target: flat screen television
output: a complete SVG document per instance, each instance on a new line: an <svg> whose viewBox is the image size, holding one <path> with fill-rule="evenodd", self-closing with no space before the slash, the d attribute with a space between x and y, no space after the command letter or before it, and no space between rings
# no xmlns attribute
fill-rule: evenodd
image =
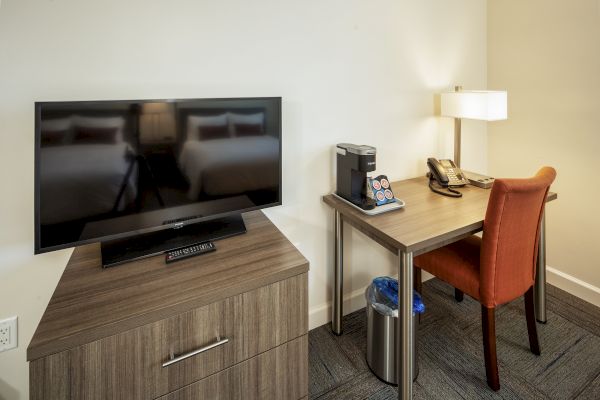
<svg viewBox="0 0 600 400"><path fill-rule="evenodd" d="M241 213L281 204L282 183L281 132L281 97L266 98L244 98L108 101L42 102L35 103L35 254L101 241L103 265L108 266L200 242L246 232Z"/></svg>

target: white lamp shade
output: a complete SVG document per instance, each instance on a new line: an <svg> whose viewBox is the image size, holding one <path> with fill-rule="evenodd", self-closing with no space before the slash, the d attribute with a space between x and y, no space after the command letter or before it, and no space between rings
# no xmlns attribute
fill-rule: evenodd
<svg viewBox="0 0 600 400"><path fill-rule="evenodd" d="M507 119L507 91L460 91L456 92L441 93L441 115L451 117L490 121L503 120Z"/></svg>

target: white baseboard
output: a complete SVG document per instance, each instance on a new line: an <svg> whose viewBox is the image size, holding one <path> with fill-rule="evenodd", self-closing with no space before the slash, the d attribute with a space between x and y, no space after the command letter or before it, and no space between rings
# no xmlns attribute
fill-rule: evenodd
<svg viewBox="0 0 600 400"><path fill-rule="evenodd" d="M596 306L600 307L600 288L599 288L570 275L549 266L547 266L547 282L563 290ZM332 309L331 301L327 303L313 307L309 311L309 329L315 328L331 321ZM366 303L364 295L366 287L364 287L345 295L343 305L344 315L348 314L365 307ZM423 273L423 281L430 280L433 276L425 272Z"/></svg>
<svg viewBox="0 0 600 400"><path fill-rule="evenodd" d="M547 266L546 270L547 282L565 291L590 303L596 306L600 307L600 288L599 288L579 279L554 268Z"/></svg>
<svg viewBox="0 0 600 400"><path fill-rule="evenodd" d="M329 322L332 320L332 306L331 302L329 302L314 307L309 310L309 329L313 329ZM344 315L351 313L366 306L366 300L364 295L365 293L366 287L364 288L358 289L344 296L343 307Z"/></svg>

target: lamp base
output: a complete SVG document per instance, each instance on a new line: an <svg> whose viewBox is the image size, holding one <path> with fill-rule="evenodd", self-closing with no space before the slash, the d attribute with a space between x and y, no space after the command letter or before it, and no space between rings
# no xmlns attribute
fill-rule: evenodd
<svg viewBox="0 0 600 400"><path fill-rule="evenodd" d="M469 181L471 185L486 189L490 189L494 182L494 178L492 177L468 171L463 170L464 175Z"/></svg>

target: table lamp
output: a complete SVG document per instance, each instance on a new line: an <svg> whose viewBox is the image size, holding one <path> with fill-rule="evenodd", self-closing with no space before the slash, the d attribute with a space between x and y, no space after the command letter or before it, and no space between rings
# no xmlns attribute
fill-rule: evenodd
<svg viewBox="0 0 600 400"><path fill-rule="evenodd" d="M460 168L461 156L461 118L478 120L491 121L503 120L507 119L507 91L480 91L476 90L470 91L462 90L462 87L456 86L454 92L441 93L441 115L455 118L454 133L454 162ZM491 187L493 183L493 178L486 176L463 170L464 175L469 179L470 183L476 186L487 188Z"/></svg>

